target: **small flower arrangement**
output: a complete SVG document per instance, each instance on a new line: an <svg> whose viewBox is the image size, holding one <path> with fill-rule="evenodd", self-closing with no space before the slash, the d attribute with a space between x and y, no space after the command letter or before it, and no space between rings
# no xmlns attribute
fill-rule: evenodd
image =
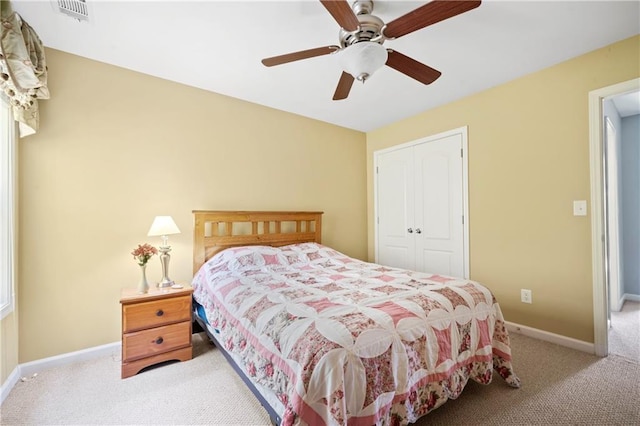
<svg viewBox="0 0 640 426"><path fill-rule="evenodd" d="M157 254L157 249L150 245L146 243L142 245L139 244L137 248L131 252L133 256L137 261L140 266L144 266L152 256Z"/></svg>

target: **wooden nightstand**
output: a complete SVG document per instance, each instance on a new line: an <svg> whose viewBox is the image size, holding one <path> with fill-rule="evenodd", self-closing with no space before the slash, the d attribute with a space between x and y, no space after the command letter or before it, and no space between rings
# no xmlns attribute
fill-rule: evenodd
<svg viewBox="0 0 640 426"><path fill-rule="evenodd" d="M122 306L122 362L121 377L125 378L135 375L145 367L162 362L172 360L186 361L192 359L192 288L185 285L183 289L163 288L151 288L147 294L138 294L135 289L126 289L122 290L120 302Z"/></svg>

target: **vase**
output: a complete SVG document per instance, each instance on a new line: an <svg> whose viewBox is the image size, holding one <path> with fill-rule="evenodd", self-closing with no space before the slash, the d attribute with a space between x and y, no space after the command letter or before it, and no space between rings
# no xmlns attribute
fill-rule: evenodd
<svg viewBox="0 0 640 426"><path fill-rule="evenodd" d="M149 289L149 287L146 276L146 264L141 264L140 267L142 276L138 285L138 293L143 294L147 293Z"/></svg>

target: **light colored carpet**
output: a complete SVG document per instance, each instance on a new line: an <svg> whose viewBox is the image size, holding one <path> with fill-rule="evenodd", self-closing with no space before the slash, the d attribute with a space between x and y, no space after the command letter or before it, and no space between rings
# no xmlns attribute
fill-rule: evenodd
<svg viewBox="0 0 640 426"><path fill-rule="evenodd" d="M609 349L610 353L622 356L638 362L640 362L640 302L626 300L620 312L611 312L611 326L609 330Z"/></svg>
<svg viewBox="0 0 640 426"><path fill-rule="evenodd" d="M246 388L242 381L229 366L222 354L209 343L205 335L195 334L193 338L194 358L187 362L178 362L151 369L124 380L120 379L120 357L106 357L59 367L44 371L24 382L19 381L1 406L0 425L54 425L71 424L76 425L105 424L173 424L211 424L260 425L269 424L269 418L256 399Z"/></svg>
<svg viewBox="0 0 640 426"><path fill-rule="evenodd" d="M112 356L51 369L16 385L1 407L0 421L2 425L102 424L269 425L267 414L229 366L216 348L208 344L204 335L194 335L194 360L170 364L147 371L125 380L120 380L120 361ZM450 401L421 419L417 424L422 426L431 425L635 425L640 424L640 364L616 355L601 358L517 334L511 336L515 368L523 383L522 389L511 389L497 376L491 385L484 386L471 381L459 399Z"/></svg>

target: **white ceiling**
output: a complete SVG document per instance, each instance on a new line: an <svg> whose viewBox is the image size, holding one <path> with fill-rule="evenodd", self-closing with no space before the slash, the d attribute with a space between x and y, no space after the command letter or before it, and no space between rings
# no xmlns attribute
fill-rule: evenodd
<svg viewBox="0 0 640 426"><path fill-rule="evenodd" d="M618 112L621 117L626 117L634 115L640 114L640 92L636 91L621 95L616 96L612 99L616 108Z"/></svg>
<svg viewBox="0 0 640 426"><path fill-rule="evenodd" d="M337 101L331 99L341 73L335 54L323 56L268 68L259 63L262 58L338 43L338 25L318 0L292 1L121 1L87 0L90 22L80 22L56 11L55 0L12 0L11 5L36 31L46 46L106 63L361 131L368 131L497 85L640 33L640 1L486 1L478 8L394 40L386 40L385 45L441 71L443 77L426 86L388 67L383 67L363 85L356 81L347 100ZM374 1L374 14L387 23L425 3L420 1L381 1Z"/></svg>

